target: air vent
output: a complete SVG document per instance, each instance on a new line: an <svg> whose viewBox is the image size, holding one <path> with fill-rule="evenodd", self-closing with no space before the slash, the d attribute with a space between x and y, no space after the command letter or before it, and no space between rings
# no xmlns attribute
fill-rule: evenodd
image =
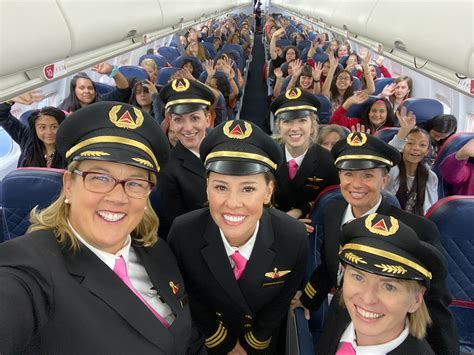
<svg viewBox="0 0 474 355"><path fill-rule="evenodd" d="M400 40L396 40L395 42L394 40L394 44L395 48L405 51L407 51L406 48L405 44Z"/></svg>
<svg viewBox="0 0 474 355"><path fill-rule="evenodd" d="M137 34L137 30L133 29L129 31L128 31L125 36L125 38L131 38L133 37Z"/></svg>

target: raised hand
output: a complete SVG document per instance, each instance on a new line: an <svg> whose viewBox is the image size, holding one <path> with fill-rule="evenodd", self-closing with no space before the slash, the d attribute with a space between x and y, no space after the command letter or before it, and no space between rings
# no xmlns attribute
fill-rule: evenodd
<svg viewBox="0 0 474 355"><path fill-rule="evenodd" d="M361 90L363 91L357 91L347 100L350 100L352 104L360 104L364 102L368 99L368 94L366 90Z"/></svg>
<svg viewBox="0 0 474 355"><path fill-rule="evenodd" d="M276 78L278 79L282 79L283 77L283 70L282 72L281 68L276 68L275 70L274 68L274 73Z"/></svg>
<svg viewBox="0 0 474 355"><path fill-rule="evenodd" d="M303 65L303 63L300 59L296 59L293 64L292 71L292 76L295 77L299 77L299 76L301 73Z"/></svg>
<svg viewBox="0 0 474 355"><path fill-rule="evenodd" d="M388 97L393 95L395 90L396 85L395 83L391 83L391 84L385 86L380 95L383 96Z"/></svg>
<svg viewBox="0 0 474 355"><path fill-rule="evenodd" d="M216 71L214 67L214 61L212 60L206 60L205 63L205 69L208 75L208 78L210 78L214 76Z"/></svg>
<svg viewBox="0 0 474 355"><path fill-rule="evenodd" d="M383 56L379 55L377 59L376 58L375 62L379 67L383 65L383 62L385 58Z"/></svg>
<svg viewBox="0 0 474 355"><path fill-rule="evenodd" d="M105 62L103 62L94 66L91 70L96 72L100 74L109 74L112 72L113 68L114 67L110 64Z"/></svg>
<svg viewBox="0 0 474 355"><path fill-rule="evenodd" d="M313 80L318 81L320 80L322 72L323 64L324 63L319 62L313 67L312 68L312 72Z"/></svg>
<svg viewBox="0 0 474 355"><path fill-rule="evenodd" d="M339 64L337 58L335 57L333 52L331 50L328 55L329 57L330 68L336 68L338 65Z"/></svg>
<svg viewBox="0 0 474 355"><path fill-rule="evenodd" d="M357 123L356 126L351 126L351 132L359 132L363 133L370 134L370 129L366 129L366 127L365 126L360 124L361 123Z"/></svg>
<svg viewBox="0 0 474 355"><path fill-rule="evenodd" d="M143 83L143 86L147 88L149 92L149 93L153 95L153 94L157 93L157 90L155 85L149 80L145 80Z"/></svg>
<svg viewBox="0 0 474 355"><path fill-rule="evenodd" d="M407 112L407 108L403 106L398 110L396 112L396 116L398 119L400 126L400 130L405 130L407 134L410 130L414 128L416 124L416 116L412 113L414 112Z"/></svg>

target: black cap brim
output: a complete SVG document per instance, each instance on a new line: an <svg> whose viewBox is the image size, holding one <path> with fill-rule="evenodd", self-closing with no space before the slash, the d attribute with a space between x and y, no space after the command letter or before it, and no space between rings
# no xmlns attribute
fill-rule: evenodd
<svg viewBox="0 0 474 355"><path fill-rule="evenodd" d="M284 111L280 113L277 115L277 119L289 120L294 119L302 118L307 116L313 111L305 110L287 110L289 111Z"/></svg>
<svg viewBox="0 0 474 355"><path fill-rule="evenodd" d="M206 164L206 170L210 171L224 175L231 175L238 176L253 175L267 172L271 169L264 165L257 163L251 162L247 162L231 160L220 160L216 161L212 161Z"/></svg>
<svg viewBox="0 0 474 355"><path fill-rule="evenodd" d="M192 112L201 110L209 108L208 107L208 106L201 104L177 104L179 105L174 105L169 107L168 110L169 113L182 114L184 114Z"/></svg>
<svg viewBox="0 0 474 355"><path fill-rule="evenodd" d="M347 159L349 160L341 160L339 161L335 164L338 169L347 170L362 170L378 168L384 168L391 169L388 165L381 162L369 160L352 160Z"/></svg>

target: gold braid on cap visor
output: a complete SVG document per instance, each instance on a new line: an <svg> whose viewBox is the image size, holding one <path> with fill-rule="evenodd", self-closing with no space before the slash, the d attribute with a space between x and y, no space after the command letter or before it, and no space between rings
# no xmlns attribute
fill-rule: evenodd
<svg viewBox="0 0 474 355"><path fill-rule="evenodd" d="M165 109L168 109L170 106L180 104L194 104L192 103L199 104L203 104L207 106L211 106L211 102L206 100L200 99L180 99L176 100L170 101L165 105Z"/></svg>
<svg viewBox="0 0 474 355"><path fill-rule="evenodd" d="M342 249L340 253L345 250L356 250L368 253L377 256L381 257L403 264L415 270L421 274L425 277L430 280L432 279L432 274L425 267L397 254L380 249L359 244L351 243L347 243Z"/></svg>
<svg viewBox="0 0 474 355"><path fill-rule="evenodd" d="M155 165L158 172L160 171L160 167L156 158L151 149L144 144L135 140L127 138L114 136L99 136L84 140L77 144L71 148L66 152L66 159L69 159L74 153L83 148L93 144L102 143L115 143L125 145L132 146L139 149L148 155L153 161Z"/></svg>
<svg viewBox="0 0 474 355"><path fill-rule="evenodd" d="M393 162L387 159L382 158L378 156L370 155L343 155L336 159L335 164L342 160L374 160L382 162L390 166L393 166Z"/></svg>
<svg viewBox="0 0 474 355"><path fill-rule="evenodd" d="M275 112L274 116L276 116L280 113L288 111L301 110L308 110L316 112L318 111L316 107L307 105L303 105L299 106L294 106L281 108Z"/></svg>
<svg viewBox="0 0 474 355"><path fill-rule="evenodd" d="M235 158L243 158L247 159L260 161L266 164L272 168L274 170L278 169L277 168L277 164L275 163L271 160L270 159L258 154L252 153L241 152L233 151L217 151L211 153L207 155L205 162L205 164L207 163L209 159L216 158L224 158L228 157Z"/></svg>

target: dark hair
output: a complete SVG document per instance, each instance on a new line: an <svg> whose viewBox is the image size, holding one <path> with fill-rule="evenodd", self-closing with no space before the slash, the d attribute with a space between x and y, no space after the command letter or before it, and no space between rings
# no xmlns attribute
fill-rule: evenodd
<svg viewBox="0 0 474 355"><path fill-rule="evenodd" d="M396 121L395 115L393 111L393 108L389 100L384 97L380 97L370 103L364 111L362 115L360 120L360 124L363 124L366 128L370 128L371 132L373 133L379 129L385 127L393 127ZM384 102L387 113L386 119L382 127L375 127L370 120L369 115L371 109L374 104L380 101Z"/></svg>
<svg viewBox="0 0 474 355"><path fill-rule="evenodd" d="M306 64L302 67L301 73L297 79L295 86L297 87L301 87L301 83L300 80L301 76L305 76L313 78L312 77L312 67ZM314 81L313 81L310 88L312 89L313 88L315 84Z"/></svg>
<svg viewBox="0 0 474 355"><path fill-rule="evenodd" d="M86 79L91 82L95 92L95 98L91 103L96 102L98 97L97 90L94 82L85 72L80 72L73 77L70 83L69 94L59 106L59 109L69 112L74 112L82 107L78 98L75 93L75 89L77 85L77 81L80 79Z"/></svg>
<svg viewBox="0 0 474 355"><path fill-rule="evenodd" d="M130 104L139 108L142 108L140 104L137 102L136 97L136 92L139 87L141 87L144 91L148 92L148 88L144 85L144 82L140 80L141 81L135 81L129 101L129 105Z"/></svg>
<svg viewBox="0 0 474 355"><path fill-rule="evenodd" d="M342 99L342 103L344 102L350 97L354 94L353 84L354 82L352 74L348 71L348 70L344 69L335 74L332 82L330 87L331 99L332 100L333 100L339 97L339 93L336 84L337 79L341 74L346 73L350 76L351 82L351 86L350 86L346 89Z"/></svg>
<svg viewBox="0 0 474 355"><path fill-rule="evenodd" d="M32 140L32 155L26 157L25 167L47 167L47 162L45 156L45 152L46 148L43 141L40 140L37 133L35 124L38 118L45 115L54 117L59 125L63 122L66 116L64 112L56 107L46 106L39 110L36 110L32 112L28 119L28 124L30 129ZM54 153L51 168L63 168L66 166L66 162L56 149Z"/></svg>
<svg viewBox="0 0 474 355"><path fill-rule="evenodd" d="M292 44L293 46L297 46L296 38L299 36L300 36L304 39L301 40L306 40L306 36L302 33L297 32L294 39L293 38Z"/></svg>
<svg viewBox="0 0 474 355"><path fill-rule="evenodd" d="M415 193L415 203L411 212L411 213L423 216L424 214L424 208L423 208L425 199L426 183L429 176L429 169L423 161L418 163L415 174L413 184L409 192L408 188L406 168L403 158L399 164L399 187L396 196L400 204L401 208L405 210L411 195ZM415 127L408 133L407 138L410 134L417 133L421 133L425 135L429 138L429 133L423 129Z"/></svg>
<svg viewBox="0 0 474 355"><path fill-rule="evenodd" d="M299 59L300 55L299 51L296 46L291 45L284 48L282 54L284 60L286 63L286 56L287 52L289 49L293 49L295 52L295 59Z"/></svg>
<svg viewBox="0 0 474 355"><path fill-rule="evenodd" d="M433 130L439 133L449 133L449 136L444 139L437 141L431 140L431 142L436 152L448 138L456 132L457 128L457 120L455 116L447 114L442 114L435 116L431 119L421 123L418 126L429 132Z"/></svg>
<svg viewBox="0 0 474 355"><path fill-rule="evenodd" d="M215 79L215 81L217 88L222 94L225 100L227 109L231 107L230 99L231 91L232 91L230 83L224 73L217 71L216 70L216 75L211 79Z"/></svg>

